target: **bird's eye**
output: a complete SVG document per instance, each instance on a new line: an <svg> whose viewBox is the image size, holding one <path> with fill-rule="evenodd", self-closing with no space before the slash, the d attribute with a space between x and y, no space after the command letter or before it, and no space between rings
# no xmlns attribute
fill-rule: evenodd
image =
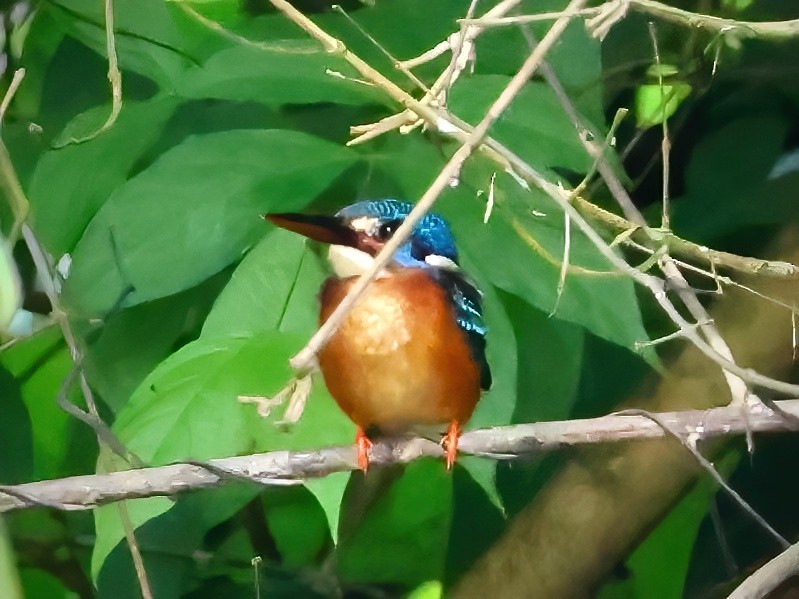
<svg viewBox="0 0 799 599"><path fill-rule="evenodd" d="M401 224L403 220L397 219L381 224L377 232L378 239L382 241L386 241L392 237Z"/></svg>

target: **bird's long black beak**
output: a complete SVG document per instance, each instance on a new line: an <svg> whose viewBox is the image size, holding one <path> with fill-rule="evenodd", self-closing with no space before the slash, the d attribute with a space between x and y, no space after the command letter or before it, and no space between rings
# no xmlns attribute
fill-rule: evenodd
<svg viewBox="0 0 799 599"><path fill-rule="evenodd" d="M337 245L355 246L357 241L355 232L340 217L321 215L309 215L297 213L279 213L277 214L267 214L263 215L266 220L277 226L297 233L319 242Z"/></svg>

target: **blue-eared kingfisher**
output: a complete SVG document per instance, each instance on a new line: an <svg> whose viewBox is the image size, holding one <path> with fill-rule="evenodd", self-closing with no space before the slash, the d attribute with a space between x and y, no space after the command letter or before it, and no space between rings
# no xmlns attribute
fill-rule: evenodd
<svg viewBox="0 0 799 599"><path fill-rule="evenodd" d="M460 426L470 418L482 392L491 386L491 374L486 358L486 330L481 305L481 292L459 267L458 254L449 225L442 217L429 212L415 227L410 237L396 252L392 260L376 278L317 357L329 393L357 427L356 442L359 469L367 471L371 431L396 433L414 429L449 426L441 442L446 451L447 467L451 468L456 456ZM331 216L288 213L264 215L273 224L329 245L328 258L335 274L324 283L321 292L320 324L326 320L411 211L412 204L392 199L355 202Z"/></svg>

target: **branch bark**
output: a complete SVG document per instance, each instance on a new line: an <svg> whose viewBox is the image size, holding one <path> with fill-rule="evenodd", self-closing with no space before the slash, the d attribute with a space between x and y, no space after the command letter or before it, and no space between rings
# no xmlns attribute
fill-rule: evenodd
<svg viewBox="0 0 799 599"><path fill-rule="evenodd" d="M347 446L304 452L279 451L211 460L207 463L187 462L163 466L34 482L0 488L0 512L40 506L70 510L82 510L127 499L157 496L173 496L192 490L216 487L235 481L246 481L262 484L301 484L304 479L323 476L335 472L354 470L357 466L354 446ZM464 432L459 443L462 453L505 459L525 457L569 446L663 438L664 429L647 417L611 414L598 418L525 424ZM674 430L699 440L742 434L748 425L739 408L724 406L716 409L679 411L659 414L657 418ZM443 451L439 444L426 438L381 438L373 443L370 455L370 465L377 466L408 462L423 456L442 457ZM798 422L766 409L749 415L749 425L755 432L782 432L799 430ZM776 402L785 413L799 417L799 399Z"/></svg>

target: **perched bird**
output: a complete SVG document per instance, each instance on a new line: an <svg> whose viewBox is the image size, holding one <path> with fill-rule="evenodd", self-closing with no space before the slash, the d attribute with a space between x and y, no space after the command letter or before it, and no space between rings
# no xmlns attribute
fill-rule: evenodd
<svg viewBox="0 0 799 599"><path fill-rule="evenodd" d="M415 227L409 239L396 251L391 262L374 280L318 356L320 368L331 396L357 426L356 442L359 467L366 472L371 443L367 435L376 430L392 434L413 429L449 426L442 442L446 452L448 469L454 464L461 425L470 418L483 390L490 388L491 376L486 357L486 331L481 308L481 293L458 266L458 255L449 225L437 214L427 214ZM356 280L369 266L412 209L412 204L391 199L362 201L346 207L333 216L318 216L289 213L265 215L273 224L330 245L328 257L335 274L324 283L320 294L321 304L320 323L325 322Z"/></svg>

